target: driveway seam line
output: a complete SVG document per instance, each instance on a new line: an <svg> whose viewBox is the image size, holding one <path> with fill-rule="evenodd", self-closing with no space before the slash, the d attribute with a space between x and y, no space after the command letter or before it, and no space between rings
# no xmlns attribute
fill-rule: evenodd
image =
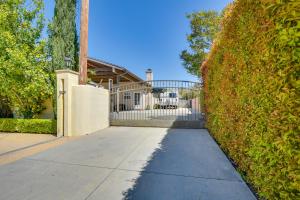
<svg viewBox="0 0 300 200"><path fill-rule="evenodd" d="M142 171L137 170L123 169L118 168L117 170L124 171L138 172L142 173L151 174L160 175L171 176L187 178L201 179L210 180L216 180L232 182L242 182L240 183L244 182L240 180L235 180L219 178L212 178L208 177L194 176L186 175L174 174L161 172L151 171L146 171L142 170Z"/></svg>
<svg viewBox="0 0 300 200"><path fill-rule="evenodd" d="M88 165L72 163L63 162L50 160L35 159L29 158L25 158L25 160L29 160L36 161L53 163L69 165L76 166L86 167L104 169L108 169L113 171L111 173L115 171L120 171L137 172L150 174L161 175L172 176L188 178L200 179L211 180L216 180L232 182L238 182L242 183L245 181L239 180L228 179L222 178L215 178L209 177L197 176L185 175L168 173L153 171L137 170L120 168L114 167L116 168L110 167L99 166L93 165Z"/></svg>

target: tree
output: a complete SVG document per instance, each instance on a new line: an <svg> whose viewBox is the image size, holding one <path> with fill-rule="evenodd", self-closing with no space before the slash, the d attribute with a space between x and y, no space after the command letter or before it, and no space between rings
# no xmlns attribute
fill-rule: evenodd
<svg viewBox="0 0 300 200"><path fill-rule="evenodd" d="M45 49L46 42L40 38L44 26L43 9L43 0L8 0L0 2L0 90L1 98L6 99L6 103L9 104L10 108L26 118L36 117L43 109L43 103L51 95L53 90L49 84L50 77L47 71L47 59Z"/></svg>
<svg viewBox="0 0 300 200"><path fill-rule="evenodd" d="M190 24L192 33L187 36L187 40L189 44L190 50L183 50L180 56L183 61L184 68L191 74L200 77L200 67L201 63L205 60L207 54L212 44L213 40L220 29L220 21L221 17L219 13L215 11L203 11L199 12L193 13L187 16L190 20Z"/></svg>
<svg viewBox="0 0 300 200"><path fill-rule="evenodd" d="M78 55L79 49L78 38L75 19L76 17L76 4L77 4L76 0L55 0L54 18L52 22L49 26L49 45L50 55L52 62L52 70L61 69L66 68L65 63L65 57L70 58L72 61L71 69L77 71L78 69L78 65L79 59Z"/></svg>
<svg viewBox="0 0 300 200"><path fill-rule="evenodd" d="M48 52L49 60L51 60L51 70L53 74L51 81L53 88L53 93L52 100L54 116L56 119L56 79L54 74L55 70L59 69L63 69L67 67L65 64L65 58L70 58L72 63L71 62L70 70L78 71L79 61L79 49L78 36L76 28L76 8L77 0L55 0L54 17L52 23L49 24L48 29L49 40L48 45Z"/></svg>
<svg viewBox="0 0 300 200"><path fill-rule="evenodd" d="M155 87L153 88L152 88L151 92L155 98L160 98L161 94L167 91L166 90L165 88Z"/></svg>

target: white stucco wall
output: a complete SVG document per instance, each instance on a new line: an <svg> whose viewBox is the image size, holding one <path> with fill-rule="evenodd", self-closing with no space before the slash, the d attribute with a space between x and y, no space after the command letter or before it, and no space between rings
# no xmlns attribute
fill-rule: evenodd
<svg viewBox="0 0 300 200"><path fill-rule="evenodd" d="M109 125L109 94L108 90L87 85L77 85L72 87L72 103L71 107L72 113L72 136L88 134L108 127Z"/></svg>
<svg viewBox="0 0 300 200"><path fill-rule="evenodd" d="M57 77L57 136L72 136L72 130L71 126L72 122L72 112L71 108L72 102L72 88L74 85L78 85L79 79L79 73L67 69L67 70L63 69L65 70L58 70L56 71ZM63 92L64 94L61 93Z"/></svg>

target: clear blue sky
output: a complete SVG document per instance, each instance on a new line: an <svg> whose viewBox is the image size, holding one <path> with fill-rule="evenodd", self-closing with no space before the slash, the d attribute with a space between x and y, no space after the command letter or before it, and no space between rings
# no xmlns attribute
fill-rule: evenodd
<svg viewBox="0 0 300 200"><path fill-rule="evenodd" d="M89 33L89 56L107 61L125 67L142 78L145 78L145 70L152 67L154 74L154 79L197 80L197 78L192 76L185 72L179 56L181 51L187 48L186 35L190 33L189 22L185 15L194 11L207 10L214 10L221 11L231 0L90 0ZM45 18L52 19L54 8L54 0L45 0ZM78 5L78 14L80 10L80 5Z"/></svg>

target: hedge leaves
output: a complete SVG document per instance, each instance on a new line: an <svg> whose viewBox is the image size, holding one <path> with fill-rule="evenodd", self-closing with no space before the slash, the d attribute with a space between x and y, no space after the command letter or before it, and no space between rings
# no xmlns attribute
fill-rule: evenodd
<svg viewBox="0 0 300 200"><path fill-rule="evenodd" d="M227 8L222 21L222 29L214 43L208 58L201 68L204 81L205 98L207 115L207 126L225 151L231 156L245 175L246 179L254 185L260 196L269 199L300 199L300 193L300 87L300 1L294 0L237 0Z"/></svg>

